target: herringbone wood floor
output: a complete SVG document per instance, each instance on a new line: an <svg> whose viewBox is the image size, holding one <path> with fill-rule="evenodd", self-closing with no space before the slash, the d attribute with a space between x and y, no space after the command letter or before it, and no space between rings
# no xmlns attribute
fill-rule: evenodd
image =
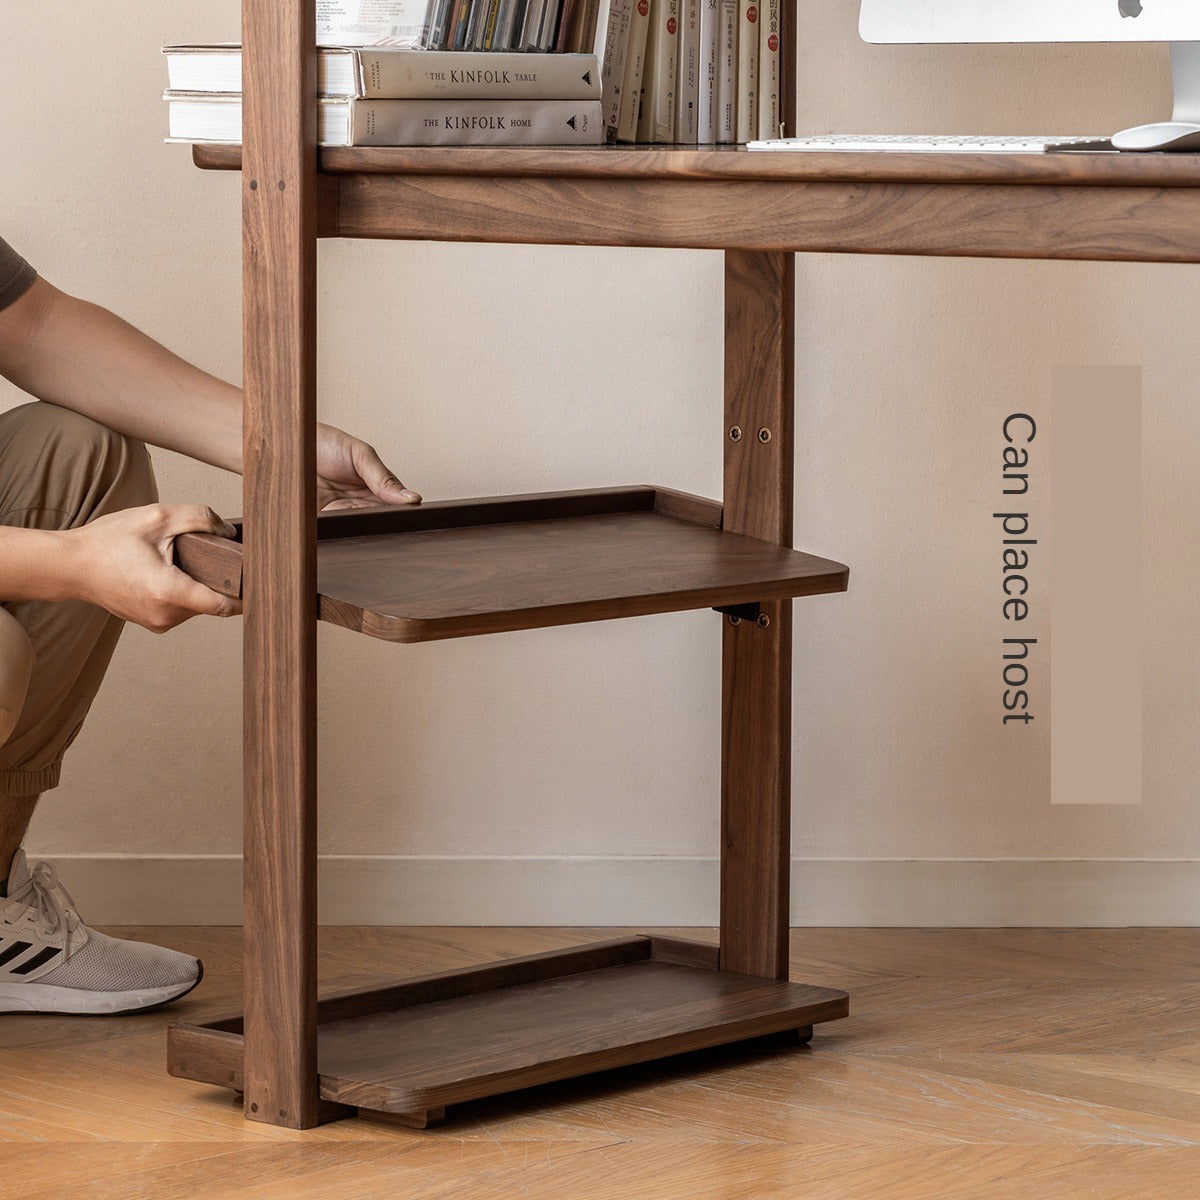
<svg viewBox="0 0 1200 1200"><path fill-rule="evenodd" d="M819 1028L811 1048L760 1052L719 1051L461 1107L433 1132L415 1132L361 1117L301 1133L245 1123L231 1094L166 1076L164 1027L173 1019L205 1020L238 1008L240 936L235 929L122 930L200 954L207 968L201 988L171 1009L141 1017L96 1020L0 1016L0 1198L219 1200L552 1198L951 1198L1200 1197L1200 930L794 930L792 978L849 989L853 1016ZM414 974L598 939L612 930L327 929L322 932L322 980Z"/></svg>

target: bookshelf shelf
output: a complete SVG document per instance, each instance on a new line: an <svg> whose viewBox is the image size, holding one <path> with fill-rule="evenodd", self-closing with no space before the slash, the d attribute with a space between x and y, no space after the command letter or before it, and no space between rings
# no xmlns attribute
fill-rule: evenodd
<svg viewBox="0 0 1200 1200"><path fill-rule="evenodd" d="M362 1109L401 1116L407 1124L424 1127L441 1119L447 1106L526 1087L747 1039L785 1033L806 1041L814 1024L847 1016L848 999L845 992L720 971L717 947L663 938L634 937L418 979L374 991L341 993L318 1002L317 1029L320 1098L345 1110ZM242 1019L233 1017L201 1025L174 1025L169 1032L171 1074L237 1090L244 1089Z"/></svg>
<svg viewBox="0 0 1200 1200"><path fill-rule="evenodd" d="M335 512L318 518L318 615L323 620L388 641L414 642L691 609L754 605L761 601L845 590L848 569L840 564L721 529L721 505L662 489L644 487L468 501L436 502L412 509ZM177 538L179 562L195 577L224 594L241 596L241 544L205 534Z"/></svg>

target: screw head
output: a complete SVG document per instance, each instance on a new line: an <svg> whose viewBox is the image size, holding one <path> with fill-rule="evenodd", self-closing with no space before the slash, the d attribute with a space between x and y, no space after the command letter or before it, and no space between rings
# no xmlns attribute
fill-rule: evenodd
<svg viewBox="0 0 1200 1200"><path fill-rule="evenodd" d="M756 620L757 625L761 628L765 629L769 627L770 623L770 617L765 613L760 613Z"/></svg>
<svg viewBox="0 0 1200 1200"><path fill-rule="evenodd" d="M757 437L759 441L764 444L769 443L772 439L772 433L770 429L764 427L759 429Z"/></svg>
<svg viewBox="0 0 1200 1200"><path fill-rule="evenodd" d="M736 626L740 624L741 618L733 614L729 614L728 618L730 626Z"/></svg>
<svg viewBox="0 0 1200 1200"><path fill-rule="evenodd" d="M743 435L742 430L740 426L735 425L730 429L729 434L730 440L734 442L740 441Z"/></svg>

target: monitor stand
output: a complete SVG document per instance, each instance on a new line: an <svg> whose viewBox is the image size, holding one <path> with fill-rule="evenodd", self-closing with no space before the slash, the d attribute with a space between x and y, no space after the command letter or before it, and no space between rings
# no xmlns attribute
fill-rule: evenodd
<svg viewBox="0 0 1200 1200"><path fill-rule="evenodd" d="M1170 47L1175 109L1171 120L1132 127L1114 134L1111 140L1116 149L1126 151L1159 151L1163 150L1200 151L1200 42L1173 42Z"/></svg>

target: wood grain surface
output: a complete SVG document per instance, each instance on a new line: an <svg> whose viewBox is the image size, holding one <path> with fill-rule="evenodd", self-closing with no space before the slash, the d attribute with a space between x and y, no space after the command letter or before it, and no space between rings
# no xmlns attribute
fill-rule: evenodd
<svg viewBox="0 0 1200 1200"><path fill-rule="evenodd" d="M319 1056L322 1098L341 1104L417 1117L467 1100L734 1041L799 1029L847 1015L845 992L718 971L712 947L644 936L522 958L322 1000L319 1005ZM170 1073L240 1090L245 1084L235 1048L237 1019L221 1018L206 1028L175 1026L169 1032Z"/></svg>
<svg viewBox="0 0 1200 1200"><path fill-rule="evenodd" d="M319 150L320 171L332 175L376 174L570 178L748 180L959 183L982 184L1020 183L1045 186L1127 186L1200 188L1200 162L1194 154L1150 153L969 154L882 152L875 153L813 152L798 154L751 152L736 146L697 148L687 147L610 145L601 147L326 147ZM236 170L241 168L241 148L235 145L195 145L192 160L201 168Z"/></svg>
<svg viewBox="0 0 1200 1200"><path fill-rule="evenodd" d="M791 797L791 738L792 602L774 599L764 604L758 622L723 623L721 802L721 962L723 970L786 979ZM724 528L773 543L791 545L793 522L794 418L794 260L791 254L763 254L729 251L725 256Z"/></svg>
<svg viewBox="0 0 1200 1200"><path fill-rule="evenodd" d="M245 580L244 679L246 1014L245 1109L247 1118L304 1129L318 1122L315 1022L316 836L315 453L316 229L314 0L248 0L243 6L244 81L243 280Z"/></svg>
<svg viewBox="0 0 1200 1200"><path fill-rule="evenodd" d="M322 198L322 232L351 236L483 241L1066 259L1200 262L1200 165L1194 155L1045 154L1041 155L772 154L733 149L633 148L399 148L326 149L320 161L338 188ZM234 167L240 163L239 147L195 147L201 165Z"/></svg>
<svg viewBox="0 0 1200 1200"><path fill-rule="evenodd" d="M327 514L320 518L317 586L321 619L388 640L410 642L742 603L844 590L846 567L769 542L720 529L723 510L715 502L660 489L640 488L438 503L427 506ZM181 538L181 561L208 586L237 595L239 544L205 535Z"/></svg>

